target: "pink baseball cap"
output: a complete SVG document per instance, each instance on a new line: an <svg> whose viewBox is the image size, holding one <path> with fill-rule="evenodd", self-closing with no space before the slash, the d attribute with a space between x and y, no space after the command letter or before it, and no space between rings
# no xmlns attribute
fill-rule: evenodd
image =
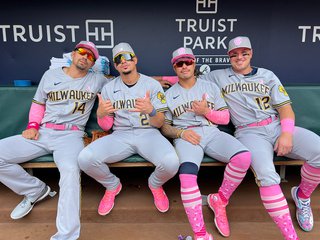
<svg viewBox="0 0 320 240"><path fill-rule="evenodd" d="M186 48L182 47L177 49L172 53L172 56L171 63L174 64L177 62L178 62L178 60L183 58L184 59L191 59L195 61L195 56L190 48Z"/></svg>
<svg viewBox="0 0 320 240"><path fill-rule="evenodd" d="M78 43L75 48L85 48L89 50L93 53L96 60L99 58L99 53L97 48L94 43L93 43L89 41L82 41Z"/></svg>

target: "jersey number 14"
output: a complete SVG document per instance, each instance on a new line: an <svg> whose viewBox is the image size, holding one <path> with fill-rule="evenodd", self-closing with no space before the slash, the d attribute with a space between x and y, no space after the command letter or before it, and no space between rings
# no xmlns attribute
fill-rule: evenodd
<svg viewBox="0 0 320 240"><path fill-rule="evenodd" d="M86 103L82 103L76 102L74 104L74 108L72 112L72 114L73 114L77 112L81 112L83 115L85 111L85 107Z"/></svg>

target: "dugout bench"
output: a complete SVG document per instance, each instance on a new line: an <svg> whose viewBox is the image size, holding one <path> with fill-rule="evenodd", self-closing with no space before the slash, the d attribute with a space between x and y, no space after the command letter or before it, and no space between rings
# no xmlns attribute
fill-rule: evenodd
<svg viewBox="0 0 320 240"><path fill-rule="evenodd" d="M0 139L21 133L25 128L28 122L28 115L31 102L36 90L37 86L25 87L18 87L4 86L0 88L0 111L1 115L0 134ZM293 108L296 115L296 125L306 128L320 135L320 126L319 122L320 116L320 85L318 86L286 86L286 89L293 103ZM87 144L99 137L102 136L99 125L97 124L96 115L97 102L96 102L87 124L85 131L87 132L88 136L84 139ZM46 155L21 164L23 167L32 171L33 168L56 168L52 155ZM110 167L152 167L153 165L145 160L140 155L134 155L120 162L111 164ZM286 166L298 165L302 165L304 161L297 159L290 159L283 157L275 157L274 162L276 166L280 166L280 176L285 182L285 176ZM218 161L207 156L205 156L201 165L202 166L224 166L225 164ZM219 126L220 129L230 134L232 134L234 130L232 124L225 126Z"/></svg>

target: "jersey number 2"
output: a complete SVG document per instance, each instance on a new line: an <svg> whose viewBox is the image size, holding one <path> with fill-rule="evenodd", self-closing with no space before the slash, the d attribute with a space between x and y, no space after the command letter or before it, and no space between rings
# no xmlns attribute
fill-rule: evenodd
<svg viewBox="0 0 320 240"><path fill-rule="evenodd" d="M149 126L150 124L147 114L140 113L140 120L141 126Z"/></svg>
<svg viewBox="0 0 320 240"><path fill-rule="evenodd" d="M85 111L85 107L86 103L83 103L75 102L73 112L72 110L72 114L76 113L78 111L82 113L83 115Z"/></svg>

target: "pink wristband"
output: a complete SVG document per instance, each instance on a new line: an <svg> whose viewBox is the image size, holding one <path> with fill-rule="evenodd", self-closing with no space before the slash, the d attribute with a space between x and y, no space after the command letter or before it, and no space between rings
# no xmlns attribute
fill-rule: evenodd
<svg viewBox="0 0 320 240"><path fill-rule="evenodd" d="M285 118L287 119L283 119L279 122L281 122L281 128L282 132L288 132L292 134L294 130L295 124L293 119Z"/></svg>
<svg viewBox="0 0 320 240"><path fill-rule="evenodd" d="M39 130L40 126L39 123L35 122L29 122L26 129L30 129L33 128L37 130Z"/></svg>
<svg viewBox="0 0 320 240"><path fill-rule="evenodd" d="M177 76L163 76L162 79L163 80L167 81L173 85L174 84L178 82L179 80Z"/></svg>

